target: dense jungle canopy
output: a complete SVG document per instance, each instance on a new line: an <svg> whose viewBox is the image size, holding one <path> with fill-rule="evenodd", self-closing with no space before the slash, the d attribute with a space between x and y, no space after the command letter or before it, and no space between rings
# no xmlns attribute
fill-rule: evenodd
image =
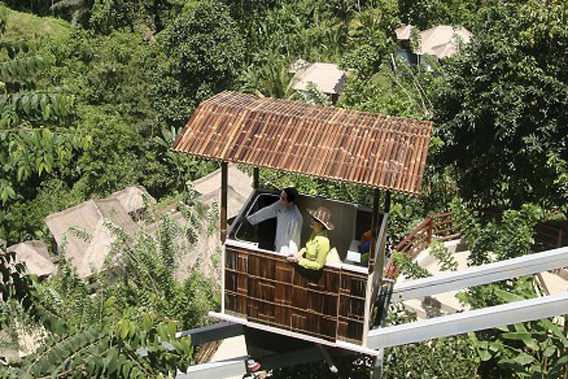
<svg viewBox="0 0 568 379"><path fill-rule="evenodd" d="M218 163L171 153L170 146L199 103L224 89L327 105L332 101L316 87L301 93L294 91L290 66L298 60L333 63L351 72L335 106L435 122L421 196L393 196L389 242L396 242L431 213L455 210L476 264L531 253L535 222L549 220L564 222L568 214L568 2L558 0L3 0L0 5L0 239L10 245L31 239L52 242L45 216L134 185L141 185L159 202L146 217L151 221L161 220L157 239L143 232L135 236L112 224L122 272L118 280L97 272L90 283L80 278L62 253L59 274L40 282L4 252L0 263L3 276L0 307L0 348L22 349L21 330L28 331L40 346L24 359L0 364L0 377L160 377L194 363L196 353L187 340L174 338L177 331L208 324L207 311L219 308L219 285L195 266L183 280L175 277L184 246L194 246L198 229L215 233L216 210L204 210L194 202L191 182L217 169ZM568 362L566 331L546 320L521 325L515 330L497 330L390 349L385 354L385 378L561 377ZM421 31L441 24L465 27L473 34L469 44L461 43L456 55L411 67L392 54L400 48L394 30L408 23ZM261 170L261 180L268 188L294 184L302 191L362 203L372 191L356 186ZM535 296L532 280L526 278L463 292L463 302L478 307L506 302L505 290L520 298ZM273 377L332 377L324 364L281 369ZM366 377L371 363L363 356L341 362L344 377ZM162 204L174 204L185 220L181 225L159 209ZM411 319L415 316L402 309L393 311L392 322ZM416 277L421 275L410 262L403 262ZM411 34L412 49L420 49L415 33ZM176 350L166 350L159 341L170 341ZM487 214L501 214L497 219L488 219ZM148 356L136 354L144 346Z"/></svg>

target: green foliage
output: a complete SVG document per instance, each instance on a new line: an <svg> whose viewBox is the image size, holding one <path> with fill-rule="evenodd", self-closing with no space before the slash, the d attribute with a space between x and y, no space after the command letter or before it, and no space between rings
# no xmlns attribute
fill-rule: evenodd
<svg viewBox="0 0 568 379"><path fill-rule="evenodd" d="M163 317L179 320L183 328L202 326L206 323L206 315L209 310L217 308L219 300L216 287L211 286L210 279L199 272L199 261L190 270L189 277L180 284L176 278L175 273L181 260L195 244L204 231L212 227L205 223L209 215L200 204L189 206L179 202L178 207L183 218L181 223L176 222L168 215L159 216L159 225L155 234L143 231L134 236L130 235L116 225L106 224L118 238L113 246L113 254L108 263L121 268L121 278L116 289L126 303L136 300L142 309L155 312Z"/></svg>
<svg viewBox="0 0 568 379"><path fill-rule="evenodd" d="M396 1L388 0L380 0L373 7L356 13L350 21L348 34L351 44L356 47L343 57L342 64L346 67L355 69L362 75L367 78L377 71L382 60L390 54L395 48L394 31L398 26L399 22L398 15L398 5Z"/></svg>
<svg viewBox="0 0 568 379"><path fill-rule="evenodd" d="M216 93L231 87L242 66L245 52L244 41L226 6L219 2L203 1L182 12L159 36L160 53L164 58L155 73L154 104L160 118L169 125L173 124L177 127L188 120L191 113L197 104Z"/></svg>
<svg viewBox="0 0 568 379"><path fill-rule="evenodd" d="M49 38L59 41L64 39L70 35L71 31L68 22L52 17L39 17L29 13L19 12L12 9L20 9L24 1L20 0L10 0L3 2L8 5L12 10L0 5L1 12L6 16L0 16L2 25L3 33L2 41L12 43L21 41L36 42Z"/></svg>
<svg viewBox="0 0 568 379"><path fill-rule="evenodd" d="M176 175L171 175L172 184L179 192L183 192L192 181L208 174L219 168L219 163L212 161L205 161L188 155L176 153L170 150L177 136L182 131L172 126L171 128L162 128L161 134L154 137L155 146L158 152L158 161L163 164L167 171ZM164 186L163 178L160 185ZM187 187L182 189L183 184Z"/></svg>
<svg viewBox="0 0 568 379"><path fill-rule="evenodd" d="M316 2L303 0L291 2L280 2L262 18L256 19L249 28L248 37L252 58L252 63L264 61L267 56L283 56L289 61L299 58L309 61L337 61L347 45L348 18L353 14L348 2L338 1L320 1Z"/></svg>
<svg viewBox="0 0 568 379"><path fill-rule="evenodd" d="M337 106L427 120L434 118L435 124L421 198L394 195L389 219L391 238L395 243L433 211L443 211L458 189L472 204L516 209L488 222L471 211L466 203L455 204L462 233L472 251L472 263L477 264L529 253L538 208L520 205L528 201L547 206L565 207L568 182L565 136L566 79L564 3L554 0L545 7L538 1L505 3L446 0L392 1L327 1L225 0L221 2L173 0L64 0L56 2L55 14L76 21L76 30L62 20L38 17L0 7L0 29L4 30L0 56L0 167L0 236L11 243L26 238L47 238L43 217L96 195L102 196L131 184L142 184L156 197L193 199L188 183L218 166L170 152L171 143L197 104L216 92L236 88L264 96L293 98L290 63L296 60L334 62L355 70ZM204 226L209 234L214 233L217 208L205 215L197 206L179 208L187 221L179 226L168 217L152 216L163 221L157 233L130 234L109 224L119 237L109 262L116 271L95 274L94 288L77 278L66 262L62 274L39 284L27 283L33 307L24 308L16 296L1 304L0 322L10 327L24 321L41 327L50 335L43 348L20 366L31 375L70 377L156 377L186 366L192 357L188 344L170 339L175 329L204 325L206 311L218 307L218 294L197 269L190 270L189 278L179 283L172 274L181 253L194 243ZM480 360L482 376L554 376L566 348L561 337L545 339L559 330L549 325L528 324L521 330L477 333L476 354L470 346L472 339L458 337L386 350L386 377L474 377ZM434 66L436 73L409 68L397 61L393 70L390 55L398 20L424 28L440 23L466 26L475 33L474 43L461 55ZM281 188L294 183L303 192L364 204L373 191L356 186L261 170L261 180L269 187ZM512 281L491 286L482 286L462 294L462 300L475 307L501 303L500 290L529 297L530 282ZM369 376L370 359L358 356L339 361L340 371L347 377ZM275 372L281 377L323 377L331 375L324 363ZM50 0L4 0L7 5L42 15L49 14ZM446 269L456 267L446 252L434 246L433 253ZM165 350L156 336L175 345L176 351ZM315 92L308 98L322 104L325 99ZM0 376L22 376L1 368ZM148 356L135 354L143 346Z"/></svg>
<svg viewBox="0 0 568 379"><path fill-rule="evenodd" d="M381 60L374 47L367 45L363 45L357 47L344 55L341 61L341 66L345 69L354 69L360 77L366 79L372 76L376 72L378 71Z"/></svg>
<svg viewBox="0 0 568 379"><path fill-rule="evenodd" d="M398 251L394 251L392 256L393 262L396 266L401 268L401 272L406 276L411 279L415 279L424 278L432 275L426 269L421 267L406 254Z"/></svg>
<svg viewBox="0 0 568 379"><path fill-rule="evenodd" d="M307 91L301 93L301 97L303 102L320 105L327 106L331 106L331 101L329 97L325 94L313 83L309 82L307 86Z"/></svg>
<svg viewBox="0 0 568 379"><path fill-rule="evenodd" d="M464 335L444 338L385 349L384 366L384 378L473 378L478 377L477 372L479 361L471 339ZM398 304L389 314L386 324L393 325L416 321L416 315Z"/></svg>
<svg viewBox="0 0 568 379"><path fill-rule="evenodd" d="M502 328L500 332L494 330L476 333L473 337L482 363L479 371L484 375L503 375L509 377L557 377L566 363L563 357L568 339L556 336L560 328L549 320L543 320ZM523 205L520 211L510 210L505 211L500 219L489 221L484 221L475 216L463 201L455 200L452 204L461 233L471 251L469 263L475 265L508 259L531 253L534 242L533 236L535 224L541 216L539 208L533 205ZM471 288L459 294L460 301L474 308L480 308L530 298L536 296L534 279L530 276L502 282Z"/></svg>
<svg viewBox="0 0 568 379"><path fill-rule="evenodd" d="M276 189L280 189L291 186L295 186L300 192L332 198L360 204L364 204L367 196L373 194L372 189L354 185L353 184L337 182L295 174L287 174L282 172L278 172L274 170L260 169L260 178L263 188Z"/></svg>
<svg viewBox="0 0 568 379"><path fill-rule="evenodd" d="M295 98L295 92L292 87L295 83L292 76L289 72L289 62L279 57L268 56L262 61L255 61L239 76L240 89L246 92L250 92L258 96L264 96L274 98L287 99L291 99Z"/></svg>
<svg viewBox="0 0 568 379"><path fill-rule="evenodd" d="M194 267L188 278L181 282L176 279L174 273L182 257L195 242L194 236L209 226L199 222L208 216L198 204L191 207L180 204L185 220L181 225L164 215L155 234L142 231L134 234L127 232L107 221L105 225L113 232L116 238L111 256L107 262L106 270L93 276L92 285L78 277L73 266L65 259L63 246L59 273L40 283L29 282L28 286L18 285L19 293L8 289L16 282L6 282L5 286L11 299L26 289L25 297L36 315L37 323L43 327L48 338L35 353L25 358L18 366L17 377L26 378L56 375L60 378L107 377L114 378L156 377L187 368L193 361L193 350L188 338L176 338L176 332L205 325L207 312L219 306L218 289L212 286L210 281ZM21 267L14 271L13 277L29 280ZM18 313L2 305L2 310L10 311L10 322ZM2 253L0 269L8 269ZM16 368L8 365L8 370Z"/></svg>
<svg viewBox="0 0 568 379"><path fill-rule="evenodd" d="M401 19L405 24L410 24L417 27L422 30L441 24L458 25L462 25L471 28L475 28L479 26L479 10L488 5L498 6L499 2L480 2L468 0L463 1L459 0L419 0L415 1L409 0L400 0L399 3Z"/></svg>
<svg viewBox="0 0 568 379"><path fill-rule="evenodd" d="M191 1L177 0L164 0L160 1L146 0L131 1L127 0L93 0L90 7L88 21L84 18L84 24L97 33L108 34L115 30L123 28L134 29L139 29L148 39L152 40L154 35L164 29L181 11L185 7L192 3Z"/></svg>
<svg viewBox="0 0 568 379"><path fill-rule="evenodd" d="M519 209L522 203L531 202L547 206L565 206L567 195L565 177L567 149L564 142L567 134L566 110L568 95L566 81L567 66L564 52L567 41L568 27L565 21L566 5L564 1L550 1L545 8L540 1L513 2L485 8L481 13L483 27L476 31L475 37L465 52L448 65L443 86L436 97L435 122L439 125L441 138L446 142L442 161L455 167L462 197L483 206Z"/></svg>
<svg viewBox="0 0 568 379"><path fill-rule="evenodd" d="M31 291L32 283L30 279L25 273L25 267L23 264L16 261L15 253L11 252L5 252L3 246L0 246L0 273L2 280L0 283L0 295L2 302L6 302L9 300L14 299L21 304L25 310L30 309L32 300L30 292ZM0 326L3 326L8 320L1 316L0 321Z"/></svg>
<svg viewBox="0 0 568 379"><path fill-rule="evenodd" d="M11 227L8 222L14 217L10 207L33 197L39 184L50 177L60 175L66 170L66 165L76 159L77 155L90 145L91 139L78 128L69 126L72 120L73 98L59 88L44 83L42 78L52 62L38 54L37 47L26 41L19 42L3 42L0 47L6 54L0 57L0 115L0 164L3 170L3 177L0 181L0 203L4 206L0 213L0 237L11 237ZM3 12L4 19L9 16L10 12Z"/></svg>
<svg viewBox="0 0 568 379"><path fill-rule="evenodd" d="M51 375L62 378L104 377L115 378L135 378L160 376L171 370L184 369L191 363L192 348L187 337L175 340L176 324L172 322L158 322L149 314L141 315L146 321L141 324L130 320L118 309L112 309L112 298L103 304L103 311L109 315L97 322L77 332L51 340L33 355L25 359L17 375L22 378L31 378ZM162 342L171 342L173 349L168 349ZM147 355L140 354L143 349Z"/></svg>
<svg viewBox="0 0 568 379"><path fill-rule="evenodd" d="M470 210L469 205L462 200L457 199L452 202L452 208L456 213L456 219L461 236L466 242L471 251L469 259L471 265L477 265L517 257L531 253L534 242L534 226L542 217L542 212L540 208L534 205L526 204L519 211L513 210L508 210L504 212L501 218L493 221L483 222L475 216L474 212Z"/></svg>
<svg viewBox="0 0 568 379"><path fill-rule="evenodd" d="M367 80L364 76L352 75L338 106L401 117L408 117L418 119L430 119L433 109L431 101L432 93L439 81L432 72L424 71L415 71L399 60L396 69L392 69L390 63L383 64L377 72Z"/></svg>
<svg viewBox="0 0 568 379"><path fill-rule="evenodd" d="M456 271L458 267L458 263L441 241L434 241L430 246L431 252L429 254L435 257L439 264L441 271Z"/></svg>
<svg viewBox="0 0 568 379"><path fill-rule="evenodd" d="M51 6L51 10L60 11L66 11L71 17L71 24L75 26L80 23L84 24L87 22L91 8L96 0L58 0Z"/></svg>
<svg viewBox="0 0 568 379"><path fill-rule="evenodd" d="M471 338L481 360L480 373L485 376L503 375L507 377L526 378L532 377L553 378L560 377L566 366L567 359L565 353L568 343L568 339L557 320L551 319L540 320L507 326L474 334L470 333ZM509 283L504 283L482 286L480 291L475 292L469 291L467 295L461 297L474 307L482 307L522 300L536 296L534 289L535 283L533 278L529 276L520 278Z"/></svg>

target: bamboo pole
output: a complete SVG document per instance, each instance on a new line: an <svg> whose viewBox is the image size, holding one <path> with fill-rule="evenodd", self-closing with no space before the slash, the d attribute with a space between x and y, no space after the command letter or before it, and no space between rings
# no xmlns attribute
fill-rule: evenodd
<svg viewBox="0 0 568 379"><path fill-rule="evenodd" d="M373 272L374 268L375 260L375 250L377 239L377 227L379 216L380 189L375 188L373 202L372 220L371 229L371 241L369 253L369 273Z"/></svg>
<svg viewBox="0 0 568 379"><path fill-rule="evenodd" d="M256 165L253 169L253 187L254 189L258 189L259 187L259 169Z"/></svg>
<svg viewBox="0 0 568 379"><path fill-rule="evenodd" d="M220 237L221 243L225 242L227 235L227 208L228 200L227 202L228 176L228 166L227 162L221 162L221 183L220 216Z"/></svg>

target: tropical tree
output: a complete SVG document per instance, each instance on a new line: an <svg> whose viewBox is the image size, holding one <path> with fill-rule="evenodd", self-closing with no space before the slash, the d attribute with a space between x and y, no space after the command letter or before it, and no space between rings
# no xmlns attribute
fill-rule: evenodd
<svg viewBox="0 0 568 379"><path fill-rule="evenodd" d="M240 87L242 91L249 92L262 97L267 97L283 99L292 99L295 95L295 91L293 88L295 81L289 70L289 63L280 57L269 56L264 63L256 62L252 64L240 75L239 80L242 83Z"/></svg>
<svg viewBox="0 0 568 379"><path fill-rule="evenodd" d="M470 45L444 71L444 84L435 97L434 119L439 135L445 144L441 158L442 165L450 165L455 169L462 197L475 202L478 206L517 209L526 202L538 203L547 207L559 206L565 209L568 197L568 148L566 144L568 92L567 79L568 66L564 52L568 39L568 25L565 21L566 2L553 0L545 4L540 1L510 2L482 10L483 28L477 31Z"/></svg>
<svg viewBox="0 0 568 379"><path fill-rule="evenodd" d="M204 1L187 8L163 31L158 40L161 54L165 57L156 71L155 86L153 97L156 110L166 124L178 127L187 121L192 111L197 104L216 93L230 88L242 65L245 51L243 38L229 13L229 9L222 2Z"/></svg>
<svg viewBox="0 0 568 379"><path fill-rule="evenodd" d="M76 25L80 23L87 23L90 11L92 7L96 0L58 0L52 4L51 9L53 11L61 11L68 12L71 17L71 21L72 25Z"/></svg>
<svg viewBox="0 0 568 379"><path fill-rule="evenodd" d="M4 58L0 63L0 164L4 172L0 181L0 202L3 206L0 212L0 237L7 238L7 233L3 226L9 221L7 206L25 197L33 197L38 184L49 175L53 175L74 159L78 153L89 146L91 140L78 128L71 126L72 119L73 99L60 88L42 84L40 77L51 63L49 58L36 54L36 47L28 41L3 42L0 46ZM0 6L0 33L2 32L9 13L7 8Z"/></svg>
<svg viewBox="0 0 568 379"><path fill-rule="evenodd" d="M480 361L479 373L484 376L529 377L556 378L563 374L568 360L565 354L568 344L568 340L557 319L544 319L536 321L512 325L469 334L478 353ZM455 200L452 205L462 237L471 251L469 265L477 265L512 258L532 253L534 245L534 225L542 216L540 209L533 205L526 204L519 210L508 210L499 216L488 219L487 215L480 215L472 211L470 206L461 200ZM475 309L537 297L539 292L544 292L533 276L527 276L506 281L470 288L458 294L459 300Z"/></svg>
<svg viewBox="0 0 568 379"><path fill-rule="evenodd" d="M406 0L400 0L399 3L401 19L403 23L416 26L421 30L441 24L455 25L459 25L474 29L476 31L483 24L479 24L479 10L487 5L498 6L499 2L481 2L468 0L464 1L456 0L420 0L416 1Z"/></svg>
<svg viewBox="0 0 568 379"><path fill-rule="evenodd" d="M2 282L2 310L9 312L0 319L0 327L16 328L26 316L33 321L26 324L27 331L37 329L44 331L36 341L40 347L20 362L12 362L7 366L0 367L0 376L11 378L31 378L42 377L73 378L99 377L120 378L140 378L165 376L177 370L185 370L193 361L193 349L188 338L176 338L177 331L205 325L207 321L207 311L217 308L219 304L218 289L194 265L185 281L178 280L175 273L183 255L190 250L204 230L213 231L203 220L210 219L203 207L196 203L192 206L179 203L183 223L174 222L169 215L160 216L158 231L152 233L144 231L132 234L106 220L105 226L111 230L115 238L113 249L102 272L95 273L90 283L78 277L75 269L65 257L65 246L63 246L59 273L42 282L34 281L25 271L24 266L15 263L13 256L0 251L0 269L7 281ZM5 301L19 301L24 309L6 306ZM84 232L75 229L68 231L80 237L89 238Z"/></svg>

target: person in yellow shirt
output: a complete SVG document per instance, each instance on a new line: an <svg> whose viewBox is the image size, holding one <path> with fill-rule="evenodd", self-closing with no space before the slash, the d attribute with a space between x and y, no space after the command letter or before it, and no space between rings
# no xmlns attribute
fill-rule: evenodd
<svg viewBox="0 0 568 379"><path fill-rule="evenodd" d="M298 265L307 269L318 270L322 269L325 264L327 256L330 250L330 241L328 235L328 230L333 230L334 226L331 222L331 213L329 209L325 207L320 207L315 210L308 209L309 213L312 217L310 225L313 231L304 248L303 248L294 256L287 258L288 261L292 263L298 263Z"/></svg>

